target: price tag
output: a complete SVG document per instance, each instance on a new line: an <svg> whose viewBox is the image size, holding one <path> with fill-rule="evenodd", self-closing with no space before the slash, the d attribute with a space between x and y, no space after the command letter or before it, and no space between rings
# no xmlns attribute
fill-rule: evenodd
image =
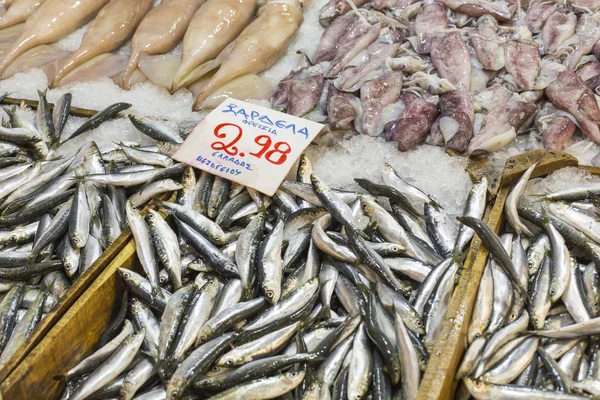
<svg viewBox="0 0 600 400"><path fill-rule="evenodd" d="M321 124L234 99L228 99L204 118L198 124L173 156L177 160L213 174L255 189L270 196L273 195L303 151L310 143L325 127Z"/></svg>

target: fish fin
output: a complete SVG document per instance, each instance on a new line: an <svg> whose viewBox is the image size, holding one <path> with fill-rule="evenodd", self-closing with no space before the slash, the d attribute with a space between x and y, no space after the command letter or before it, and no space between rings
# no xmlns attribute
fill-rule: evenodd
<svg viewBox="0 0 600 400"><path fill-rule="evenodd" d="M131 89L131 78L135 70L138 66L139 61L140 57L140 52L136 50L132 50L132 52L129 60L122 75L121 85L123 89L127 90Z"/></svg>
<svg viewBox="0 0 600 400"><path fill-rule="evenodd" d="M111 78L121 73L125 68L127 59L124 55L109 53L103 53L92 58L80 64L61 77L57 73L58 81L55 76L53 83L56 86L63 86L71 83L91 81L97 80L104 77Z"/></svg>
<svg viewBox="0 0 600 400"><path fill-rule="evenodd" d="M172 82L171 90L172 92L177 90L183 87L190 85L198 80L211 71L215 69L221 65L223 61L230 53L233 48L232 46L235 42L228 46L214 59L206 61L196 67L186 75L180 79L176 85Z"/></svg>
<svg viewBox="0 0 600 400"><path fill-rule="evenodd" d="M176 72L181 62L181 58L171 54L164 54L160 55L145 55L141 56L138 63L138 67L147 78L156 85L170 89Z"/></svg>

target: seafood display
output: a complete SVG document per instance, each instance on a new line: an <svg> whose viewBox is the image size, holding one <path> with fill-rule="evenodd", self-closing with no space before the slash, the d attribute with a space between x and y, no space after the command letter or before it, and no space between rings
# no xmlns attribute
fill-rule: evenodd
<svg viewBox="0 0 600 400"><path fill-rule="evenodd" d="M596 193L600 187L598 182L589 182L589 176L577 171L561 170L540 181L528 183L535 164L524 173L509 195L504 210L508 225L498 237L484 223L473 219L466 224L474 228L490 252L480 284L467 336L468 346L455 378L463 381L458 397L469 394L476 399L519 398L544 399L583 399L598 396L597 383L599 379L597 364L599 323L599 289L597 273L600 240L597 213Z"/></svg>
<svg viewBox="0 0 600 400"><path fill-rule="evenodd" d="M534 133L545 149L560 151L579 128L584 138L599 143L597 91L598 60L593 50L599 37L597 7L570 3L559 6L551 2L459 1L353 1L331 0L321 11L320 21L326 28L314 52L308 52L298 67L280 82L272 99L273 108L325 123L333 130L383 137L397 142L399 151L408 151L423 143L441 146L471 156L483 155L500 150L512 143L518 135Z"/></svg>
<svg viewBox="0 0 600 400"><path fill-rule="evenodd" d="M4 79L33 68L41 68L47 76L50 88L109 77L127 90L137 84L148 80L173 92L187 87L197 98L194 110L214 108L215 98L222 99L224 94L249 99L268 98L273 89L257 75L270 68L284 53L303 21L301 0L270 0L259 5L257 0L164 0L154 7L151 0L124 1L120 0L85 1L63 0L18 0L0 18L0 73ZM91 20L78 47L72 54L57 43ZM183 54L179 57L172 52L181 42ZM123 50L130 43L131 50Z"/></svg>
<svg viewBox="0 0 600 400"><path fill-rule="evenodd" d="M425 143L474 157L496 152L519 142L519 135L529 137L530 147L560 150L581 139L600 145L600 111L596 99L600 73L597 42L600 37L600 20L595 5L571 3L562 5L540 1L523 2L467 0L463 1L327 0L238 0L164 0L153 7L149 0L130 1L16 0L0 18L0 72L5 79L33 68L42 68L51 87L109 78L128 91L146 80L173 93L184 89L192 93L194 111L210 111L227 97L265 102L269 99L271 108L328 125L336 139L362 134L395 141L403 153ZM78 48L71 53L56 42L92 20Z"/></svg>
<svg viewBox="0 0 600 400"><path fill-rule="evenodd" d="M130 119L136 128L158 141L157 145L140 147L132 143L123 143L113 149L102 151L94 141L90 141L74 155L68 157L58 156L63 145L73 137L87 132L130 105L119 104L103 111L86 121L67 138L63 135L70 111L71 95L66 95L50 110L44 93L40 93L40 103L34 123L20 117L16 107L4 108L10 118L2 123L0 130L0 209L0 289L2 296L0 311L2 334L0 341L0 367L5 365L28 337L46 313L50 312L66 293L74 280L81 276L119 236L124 228L129 225L129 216L155 197L184 187L186 167L173 161L168 154L169 150L183 141L179 134L146 119L131 115ZM126 203L131 208L126 214Z"/></svg>
<svg viewBox="0 0 600 400"><path fill-rule="evenodd" d="M365 192L332 189L312 171L310 159L302 155L295 180L286 180L272 198L205 172L186 171L183 186L170 201L153 200L153 207L143 219L128 200L125 211L135 240L136 254L141 267L138 271L120 268L117 273L127 286L118 313L93 353L60 377L68 382L63 398L153 398L268 399L286 395L290 398L328 398L343 399L400 397L414 399L448 305L462 258L475 231L463 224L455 224L440 204L403 178L389 165L384 165L380 183L365 179L355 179ZM464 208L464 218L481 219L486 203L487 183L485 179L473 185Z"/></svg>

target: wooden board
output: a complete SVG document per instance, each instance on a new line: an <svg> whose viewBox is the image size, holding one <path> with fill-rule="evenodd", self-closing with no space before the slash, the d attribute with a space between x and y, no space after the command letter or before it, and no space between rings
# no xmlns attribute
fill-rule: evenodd
<svg viewBox="0 0 600 400"><path fill-rule="evenodd" d="M423 377L417 397L418 400L441 400L452 399L458 382L454 378L455 374L467 345L467 332L480 282L487 260L488 252L486 248L482 246L479 238L475 236L464 264L464 268L446 313L445 320L440 331L439 338L430 357L428 367ZM537 150L508 158L500 183L500 187L493 206L487 209L484 218L485 222L498 234L503 224L503 216L504 204L513 184L517 181L526 169L537 162L538 164L533 173L533 177L543 176L562 168L569 166L577 166L577 159L564 152ZM600 169L595 167L584 167L592 173L600 173Z"/></svg>
<svg viewBox="0 0 600 400"><path fill-rule="evenodd" d="M1 102L4 104L15 105L19 106L24 105L37 110L39 102L35 100L24 99L5 97ZM89 118L95 115L99 111L88 109L75 107L71 107L70 114L76 116ZM50 109L53 109L54 105L53 103L49 103ZM117 117L122 117L122 115L118 115Z"/></svg>
<svg viewBox="0 0 600 400"><path fill-rule="evenodd" d="M102 333L106 330L119 307L122 295L126 288L116 272L118 267L131 269L139 267L135 251L135 244L133 240L129 240L119 253L88 289L52 328L21 364L0 384L0 392L5 399L58 399L64 390L65 383L55 379L56 376L74 367L79 361L93 353Z"/></svg>

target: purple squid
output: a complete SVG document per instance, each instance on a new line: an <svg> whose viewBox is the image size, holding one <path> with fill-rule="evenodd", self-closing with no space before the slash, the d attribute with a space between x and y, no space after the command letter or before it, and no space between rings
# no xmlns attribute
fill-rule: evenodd
<svg viewBox="0 0 600 400"><path fill-rule="evenodd" d="M461 90L457 90L444 93L440 97L440 104L441 116L439 120L439 129L444 139L447 148L460 152L465 152L473 135L473 128L474 112L473 105L468 92Z"/></svg>
<svg viewBox="0 0 600 400"><path fill-rule="evenodd" d="M336 82L336 86L339 90L352 92L359 89L366 79L380 76L384 73L382 68L387 59L393 57L397 54L399 48L399 44L376 43L371 44L367 49L368 55L366 60L357 66L347 68L341 73L339 78Z"/></svg>
<svg viewBox="0 0 600 400"><path fill-rule="evenodd" d="M500 150L515 139L518 131L524 123L528 121L535 111L537 107L533 104L517 100L513 100L494 109L487 114L477 135L471 141L468 147L468 155L479 155Z"/></svg>
<svg viewBox="0 0 600 400"><path fill-rule="evenodd" d="M578 41L573 51L569 54L563 64L570 70L575 70L581 58L591 52L594 46L600 39L600 13L595 13L593 14L585 14L580 17L576 27L576 34Z"/></svg>
<svg viewBox="0 0 600 400"><path fill-rule="evenodd" d="M400 119L388 123L385 128L385 136L392 136L398 145L398 150L404 152L408 151L423 143L428 135L431 128L438 115L438 111L436 106L411 93L401 95L401 99L405 107Z"/></svg>
<svg viewBox="0 0 600 400"><path fill-rule="evenodd" d="M304 116L314 109L318 104L324 84L323 71L321 64L310 67L305 67L291 73L280 82L273 96L272 104L273 108L280 111L287 110L287 113L296 116Z"/></svg>
<svg viewBox="0 0 600 400"><path fill-rule="evenodd" d="M469 36L478 60L480 61L484 69L498 71L504 67L505 62L504 51L501 40L497 33L498 27L497 21L491 15L484 15L477 20L477 30Z"/></svg>
<svg viewBox="0 0 600 400"><path fill-rule="evenodd" d="M543 28L542 35L545 51L548 54L553 54L561 44L574 35L577 22L577 17L573 14L565 14L558 11L550 15Z"/></svg>
<svg viewBox="0 0 600 400"><path fill-rule="evenodd" d="M431 43L437 32L447 28L448 24L446 13L444 5L438 2L434 2L423 5L420 9L414 23L414 29L417 40L417 52L420 54L429 54L431 47Z"/></svg>
<svg viewBox="0 0 600 400"><path fill-rule="evenodd" d="M511 14L508 8L508 4L503 0L494 1L482 0L442 0L442 3L447 7L459 13L477 18L487 14L491 15L499 21L502 22L507 22L511 20Z"/></svg>
<svg viewBox="0 0 600 400"><path fill-rule="evenodd" d="M431 61L437 70L440 77L447 79L457 89L469 92L470 88L471 74L471 59L470 54L459 32L452 32L446 35L435 37L432 42L431 51Z"/></svg>
<svg viewBox="0 0 600 400"><path fill-rule="evenodd" d="M338 17L346 14L352 10L352 6L348 3L352 3L358 8L364 4L369 0L329 0L329 3L327 4L321 9L319 17L319 21L322 26L328 26Z"/></svg>
<svg viewBox="0 0 600 400"><path fill-rule="evenodd" d="M527 26L532 33L537 33L541 31L547 19L556 11L557 7L555 3L549 1L541 0L534 0L529 6L526 13L525 20Z"/></svg>
<svg viewBox="0 0 600 400"><path fill-rule="evenodd" d="M546 88L545 92L547 96L554 105L570 113L577 121L578 125L584 134L586 138L596 143L600 143L600 131L597 124L600 120L600 110L593 92L575 72L569 71L565 71L558 74L557 79Z"/></svg>
<svg viewBox="0 0 600 400"><path fill-rule="evenodd" d="M562 115L563 112L559 111L552 103L547 102L540 112L536 119L537 130L542 134L544 148L548 150L562 150L575 131L577 126L569 117Z"/></svg>
<svg viewBox="0 0 600 400"><path fill-rule="evenodd" d="M536 45L513 40L505 44L505 68L507 73L512 74L517 90L533 90L536 80L539 74L541 66L541 60L538 48Z"/></svg>
<svg viewBox="0 0 600 400"><path fill-rule="evenodd" d="M360 89L360 98L362 107L361 126L361 133L371 136L378 136L383 132L385 124L394 117L398 109L394 105L400 97L401 93L403 76L402 72L390 71L378 78L365 82Z"/></svg>

